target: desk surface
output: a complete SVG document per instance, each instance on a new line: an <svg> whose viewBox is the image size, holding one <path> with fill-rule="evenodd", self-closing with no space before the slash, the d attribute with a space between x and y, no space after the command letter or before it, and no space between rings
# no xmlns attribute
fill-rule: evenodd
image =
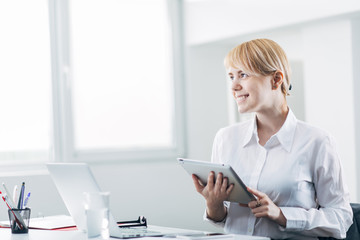
<svg viewBox="0 0 360 240"><path fill-rule="evenodd" d="M30 229L28 234L12 234L10 229L0 229L0 239L3 240L50 240L48 239L55 240L87 240L87 237L85 233L78 231L65 231L43 230L38 230ZM221 238L209 237L209 239L218 240L270 240L270 238L259 237L242 235L227 235L230 237L226 238L223 235ZM185 239L177 238L146 237L144 238L136 238L142 240L152 240L157 239L166 240L164 239L172 240L176 239L183 240ZM115 239L114 237L110 239Z"/></svg>

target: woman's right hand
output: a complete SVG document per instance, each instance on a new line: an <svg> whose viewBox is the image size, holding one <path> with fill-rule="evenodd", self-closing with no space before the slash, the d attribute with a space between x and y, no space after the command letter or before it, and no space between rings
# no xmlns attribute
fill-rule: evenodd
<svg viewBox="0 0 360 240"><path fill-rule="evenodd" d="M215 221L219 221L223 220L226 216L226 210L223 203L229 196L234 186L233 184L228 185L228 178L223 177L222 173L218 173L215 181L214 182L215 176L214 172L210 172L208 176L206 187L201 183L197 176L193 174L192 177L196 190L205 198L207 207L207 214L209 218Z"/></svg>

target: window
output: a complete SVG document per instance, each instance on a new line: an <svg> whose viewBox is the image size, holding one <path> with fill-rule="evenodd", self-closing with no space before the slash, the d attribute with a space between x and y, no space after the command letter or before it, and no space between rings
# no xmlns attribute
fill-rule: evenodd
<svg viewBox="0 0 360 240"><path fill-rule="evenodd" d="M128 1L108 0L76 0L70 2L70 19L73 79L73 93L74 147L79 150L100 149L116 149L161 148L173 146L173 106L174 108L170 35L167 16L166 2L162 0L132 0Z"/></svg>
<svg viewBox="0 0 360 240"><path fill-rule="evenodd" d="M0 163L23 161L23 160L39 162L48 160L51 144L50 126L51 122L51 97L50 93L51 87L49 26L48 5L46 0L37 0L33 1L23 0L15 1L0 1L0 29L1 33L0 44L0 64L1 68L0 75L0 110L1 114L0 121Z"/></svg>
<svg viewBox="0 0 360 240"><path fill-rule="evenodd" d="M0 1L0 28L4 37L0 38L0 61L1 67L0 109L2 113L0 120L0 161L15 163L19 161L93 161L150 158L174 157L182 152L182 136L183 126L181 106L182 59L180 21L180 1L154 0L61 0L21 0L17 1Z"/></svg>
<svg viewBox="0 0 360 240"><path fill-rule="evenodd" d="M56 48L63 49L53 60L57 63L55 71L60 73L58 94L63 99L59 99L57 108L63 112L61 117L63 124L58 126L58 145L54 148L62 154L55 154L59 161L97 161L119 159L174 157L182 152L182 148L181 93L181 44L179 21L180 1L154 0L73 0L65 4L54 1L55 11L63 24L58 26L58 19L54 17L54 25L58 27L55 39Z"/></svg>

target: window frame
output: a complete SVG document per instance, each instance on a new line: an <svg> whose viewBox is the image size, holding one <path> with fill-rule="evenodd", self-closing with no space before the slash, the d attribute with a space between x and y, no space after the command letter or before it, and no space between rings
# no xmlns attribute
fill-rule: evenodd
<svg viewBox="0 0 360 240"><path fill-rule="evenodd" d="M173 134L174 146L169 148L148 148L132 150L113 149L95 150L76 150L74 147L74 132L72 102L71 45L70 39L69 10L69 0L49 0L50 32L52 68L52 86L53 108L53 159L49 161L60 162L99 162L137 160L165 160L175 158L185 154L185 145L184 141L185 137L184 92L184 44L183 23L182 19L183 13L183 0L166 0L168 8L168 16L170 21L173 68L173 94L174 98L173 119Z"/></svg>

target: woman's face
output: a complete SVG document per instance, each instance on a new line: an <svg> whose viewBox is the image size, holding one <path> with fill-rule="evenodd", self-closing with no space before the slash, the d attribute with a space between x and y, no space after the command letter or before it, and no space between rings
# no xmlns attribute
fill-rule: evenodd
<svg viewBox="0 0 360 240"><path fill-rule="evenodd" d="M261 112L270 109L274 105L273 101L274 97L272 89L272 83L273 77L272 75L264 76L241 69L238 69L230 67L227 72L229 77L231 81L231 87L233 96L236 102L240 113L257 112Z"/></svg>

